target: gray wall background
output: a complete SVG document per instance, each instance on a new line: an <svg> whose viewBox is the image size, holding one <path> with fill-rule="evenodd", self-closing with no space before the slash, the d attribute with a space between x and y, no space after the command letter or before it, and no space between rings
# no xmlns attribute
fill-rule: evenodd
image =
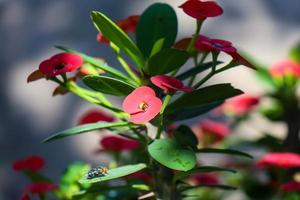
<svg viewBox="0 0 300 200"><path fill-rule="evenodd" d="M78 118L87 108L92 107L77 97L70 95L52 98L51 93L55 85L45 81L40 81L29 84L25 84L28 74L37 68L40 61L57 52L52 46L59 44L80 50L94 56L104 57L112 65L118 66L117 62L113 60L111 51L104 46L97 43L95 37L97 33L90 20L89 15L90 10L99 10L106 13L114 19L120 19L132 14L140 14L147 5L159 1L147 0L19 0L0 0L0 68L1 72L0 85L0 199L18 199L21 193L22 187L26 184L26 180L23 176L12 171L11 166L12 161L31 154L38 154L46 157L47 165L44 171L56 180L68 164L75 160L81 160L95 164L101 162L102 157L90 154L97 145L96 134L89 134L67 139L49 144L41 144L42 139L55 132L75 125ZM223 38L231 41L238 47L248 52L256 57L261 61L268 64L285 58L291 45L300 39L300 5L299 0L219 0L225 11L224 15L218 18L210 19L204 25L203 32L211 36ZM256 94L262 92L250 70L243 68L238 68L212 79L209 83L222 81L230 82L247 92ZM178 38L192 34L194 26L193 20L183 14L177 6L183 3L183 0L166 0L165 2L172 4L178 14L181 29ZM115 103L121 99L113 99Z"/></svg>

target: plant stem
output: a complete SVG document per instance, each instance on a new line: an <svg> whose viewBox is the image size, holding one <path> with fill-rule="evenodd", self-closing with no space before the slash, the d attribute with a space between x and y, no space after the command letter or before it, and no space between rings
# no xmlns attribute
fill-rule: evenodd
<svg viewBox="0 0 300 200"><path fill-rule="evenodd" d="M203 53L201 58L198 64L197 62L197 58L194 57L194 62L195 66L193 67L197 67L203 63L206 58L208 54L209 53ZM197 75L198 74L194 74L191 78L188 84L189 88L190 87L192 86L195 79Z"/></svg>
<svg viewBox="0 0 300 200"><path fill-rule="evenodd" d="M134 85L139 86L141 84L141 80L137 77L131 69L130 67L125 60L121 57L120 53L120 49L115 45L116 44L110 43L111 44L111 48L112 48L117 58L117 59L123 68L127 73L134 81L136 83L138 83Z"/></svg>
<svg viewBox="0 0 300 200"><path fill-rule="evenodd" d="M154 138L158 139L160 138L163 127L163 116L165 109L167 106L172 96L169 93L165 98L163 102L163 104L160 112L159 121L159 125L157 131L156 137Z"/></svg>
<svg viewBox="0 0 300 200"><path fill-rule="evenodd" d="M196 23L196 30L193 36L191 41L188 46L186 50L189 52L190 52L192 51L195 44L197 38L200 32L203 21L201 21L197 20Z"/></svg>

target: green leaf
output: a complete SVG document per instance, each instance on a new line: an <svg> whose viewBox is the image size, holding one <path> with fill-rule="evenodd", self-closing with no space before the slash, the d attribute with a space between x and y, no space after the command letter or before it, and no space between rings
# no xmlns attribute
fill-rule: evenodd
<svg viewBox="0 0 300 200"><path fill-rule="evenodd" d="M135 44L134 43L124 31L105 15L103 13L95 11L92 11L91 16L92 19L96 28L106 37L113 43L117 46L128 56L136 63L138 67L143 67L144 65L144 59L142 54Z"/></svg>
<svg viewBox="0 0 300 200"><path fill-rule="evenodd" d="M202 167L198 167L185 172L179 172L174 176L173 181L174 182L178 181L176 180L181 180L186 178L191 175L199 173L217 172L227 172L236 173L236 171L231 169L223 168L212 166L200 166Z"/></svg>
<svg viewBox="0 0 300 200"><path fill-rule="evenodd" d="M149 62L145 70L149 75L166 74L175 70L176 70L182 66L188 60L189 56L189 55L186 51L177 49L171 49L173 48L169 49L165 49L157 53L149 59Z"/></svg>
<svg viewBox="0 0 300 200"><path fill-rule="evenodd" d="M198 141L197 137L196 136L192 130L187 126L186 125L182 125L178 127L175 132L175 135L174 135L177 142L184 146L185 146L189 147L193 149L197 149Z"/></svg>
<svg viewBox="0 0 300 200"><path fill-rule="evenodd" d="M188 119L193 118L206 113L215 108L223 104L224 101L218 101L216 102L210 103L198 106L188 107L187 107L180 109L168 114L167 117L168 120L175 121L185 120Z"/></svg>
<svg viewBox="0 0 300 200"><path fill-rule="evenodd" d="M267 69L263 68L258 68L256 71L257 78L267 87L269 88L267 89L274 91L276 89L276 85L270 74Z"/></svg>
<svg viewBox="0 0 300 200"><path fill-rule="evenodd" d="M92 123L74 127L60 132L45 139L43 142L49 142L55 140L60 139L71 136L76 135L83 133L101 129L113 128L116 127L128 126L132 123L128 122L120 122L110 123L102 122L98 122L96 123Z"/></svg>
<svg viewBox="0 0 300 200"><path fill-rule="evenodd" d="M210 86L204 87L189 93L184 94L168 106L167 107L165 113L172 119L185 119L192 117L196 117L198 113L202 114L219 105L228 98L230 98L243 93L242 91L234 88L229 84L218 84Z"/></svg>
<svg viewBox="0 0 300 200"><path fill-rule="evenodd" d="M112 179L116 179L122 177L123 177L141 170L147 167L146 166L144 163L139 163L141 164L128 165L115 168L111 169L108 170L108 174L107 174L103 176L90 179L88 179L85 177L84 177L78 181L82 184L87 183L95 183L112 180Z"/></svg>
<svg viewBox="0 0 300 200"><path fill-rule="evenodd" d="M185 191L189 190L196 189L203 187L213 188L217 189L228 190L235 190L238 188L226 185L219 185L221 184L216 185L202 184L201 185L193 186L185 187L180 191Z"/></svg>
<svg viewBox="0 0 300 200"><path fill-rule="evenodd" d="M172 7L167 4L161 3L155 3L146 9L141 16L138 23L136 33L136 37L137 45L143 54L146 58L150 56L151 52L156 41L160 39L164 39L163 48L168 48L172 46L175 41L177 34L177 17L175 12Z"/></svg>
<svg viewBox="0 0 300 200"><path fill-rule="evenodd" d="M299 63L300 63L300 42L299 42L290 50L289 55L289 57L293 60Z"/></svg>
<svg viewBox="0 0 300 200"><path fill-rule="evenodd" d="M89 75L87 76L86 76L82 79L85 84L86 85L96 91L116 96L126 96L130 93L135 89L135 86L132 85L121 80L116 79L111 77L104 76L98 75L100 76L94 75Z"/></svg>
<svg viewBox="0 0 300 200"><path fill-rule="evenodd" d="M208 63L204 63L198 66L192 68L184 72L176 77L178 79L183 81L184 80L192 76L202 72L212 67L213 66L213 62L206 62ZM223 62L217 61L217 65L222 63Z"/></svg>
<svg viewBox="0 0 300 200"><path fill-rule="evenodd" d="M204 149L199 149L195 152L200 153L209 153L226 154L238 156L241 156L253 159L253 158L254 157L249 154L239 151L231 149L222 149L206 148L202 148Z"/></svg>
<svg viewBox="0 0 300 200"><path fill-rule="evenodd" d="M174 140L172 139L158 139L151 143L148 147L149 154L158 162L163 165L171 169L183 171L187 171L193 168L197 162L195 153L194 152L183 147Z"/></svg>
<svg viewBox="0 0 300 200"><path fill-rule="evenodd" d="M130 80L127 76L120 71L109 66L103 61L105 60L97 59L95 58L79 52L62 46L57 46L55 47L66 52L69 52L74 53L79 55L83 58L84 62L91 64L96 67L117 78L120 78L124 80Z"/></svg>
<svg viewBox="0 0 300 200"><path fill-rule="evenodd" d="M160 39L155 42L151 51L150 57L151 57L160 51L163 47L164 42L164 38L162 38Z"/></svg>

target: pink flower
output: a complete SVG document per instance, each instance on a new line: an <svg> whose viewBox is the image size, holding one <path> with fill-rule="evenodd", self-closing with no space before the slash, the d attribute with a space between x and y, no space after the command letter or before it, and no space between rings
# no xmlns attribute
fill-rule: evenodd
<svg viewBox="0 0 300 200"><path fill-rule="evenodd" d="M154 90L149 87L145 86L141 86L129 94L125 99L122 106L124 111L130 114L130 121L136 123L144 123L149 121L155 117L160 111L162 104L161 100L157 97L154 91Z"/></svg>
<svg viewBox="0 0 300 200"><path fill-rule="evenodd" d="M64 52L66 53L60 53L53 56L49 59L43 61L39 66L39 70L45 75L49 77L51 77L73 71L79 68L83 63L83 59L79 55L72 53Z"/></svg>
<svg viewBox="0 0 300 200"><path fill-rule="evenodd" d="M214 185L219 184L219 180L217 176L214 174L210 174L207 173L203 174L197 174L190 177L190 180L196 185L202 185L200 184L207 185Z"/></svg>
<svg viewBox="0 0 300 200"><path fill-rule="evenodd" d="M108 136L101 138L100 143L104 150L114 151L118 152L123 151L133 150L138 148L140 145L140 143L138 141L134 140L126 139L122 137L116 136Z"/></svg>
<svg viewBox="0 0 300 200"><path fill-rule="evenodd" d="M257 165L261 167L274 167L286 169L296 167L300 167L300 155L295 153L285 152L276 152L272 153L268 153L261 158L261 159L257 161Z"/></svg>
<svg viewBox="0 0 300 200"><path fill-rule="evenodd" d="M231 42L224 40L218 39L214 39L201 35L199 35L195 44L195 47L199 50L204 52L208 52L212 51L219 52L221 51L230 54L238 52L236 51L238 50L234 47L233 47Z"/></svg>
<svg viewBox="0 0 300 200"><path fill-rule="evenodd" d="M23 171L28 170L33 171L35 172L40 170L44 167L45 163L44 159L42 157L33 155L34 156L31 156L21 160L17 160L13 163L12 168L16 171Z"/></svg>
<svg viewBox="0 0 300 200"><path fill-rule="evenodd" d="M134 32L136 31L136 27L139 19L139 16L137 15L133 15L126 18L127 19L122 19L116 22L119 27L125 32L127 33ZM109 43L109 39L102 35L102 33L98 33L96 38L99 43L104 43L108 44Z"/></svg>
<svg viewBox="0 0 300 200"><path fill-rule="evenodd" d="M295 181L289 181L291 182L287 182L281 185L280 190L286 192L293 192L297 191L295 192L300 192L300 183Z"/></svg>
<svg viewBox="0 0 300 200"><path fill-rule="evenodd" d="M232 114L238 116L242 116L246 114L254 108L259 102L259 98L257 97L252 96L243 94L233 98L225 102L222 106L222 110L226 113Z"/></svg>
<svg viewBox="0 0 300 200"><path fill-rule="evenodd" d="M214 145L215 144L221 141L225 138L230 134L230 130L229 126L225 123L218 122L210 120L204 120L199 124L193 127L193 130L198 138L199 142L204 146Z"/></svg>
<svg viewBox="0 0 300 200"><path fill-rule="evenodd" d="M157 75L150 78L151 82L158 87L168 92L174 92L178 91L191 92L193 89L189 87L184 86L183 82L172 77L164 75Z"/></svg>
<svg viewBox="0 0 300 200"><path fill-rule="evenodd" d="M294 61L290 60L285 60L278 62L272 65L270 69L270 74L274 77L282 77L290 74L291 75L295 77L300 77L300 64Z"/></svg>
<svg viewBox="0 0 300 200"><path fill-rule="evenodd" d="M207 1L203 2L200 0L189 0L187 1L179 7L183 9L184 12L188 15L198 20L204 20L208 17L215 17L223 14L223 10L216 2L212 1Z"/></svg>
<svg viewBox="0 0 300 200"><path fill-rule="evenodd" d="M45 182L37 182L39 183L34 183L30 184L25 187L25 191L29 192L33 194L40 194L44 193L58 189L58 186L54 184Z"/></svg>
<svg viewBox="0 0 300 200"><path fill-rule="evenodd" d="M90 110L82 116L79 122L80 125L91 123L93 123L101 121L107 122L111 122L115 121L114 117L111 116L107 114L100 110Z"/></svg>

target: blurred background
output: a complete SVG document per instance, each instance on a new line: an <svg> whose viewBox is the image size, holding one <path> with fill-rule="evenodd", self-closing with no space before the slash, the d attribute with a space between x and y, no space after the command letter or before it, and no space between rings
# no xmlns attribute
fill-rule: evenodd
<svg viewBox="0 0 300 200"><path fill-rule="evenodd" d="M0 199L7 200L18 199L26 180L23 176L12 171L11 166L12 161L33 154L37 154L46 158L47 164L45 170L53 180L57 179L67 165L76 160L81 160L95 164L102 161L102 157L91 154L98 143L96 134L87 134L43 145L41 141L49 135L61 130L74 126L78 122L79 116L92 107L80 99L70 94L65 96L51 97L55 85L44 80L27 84L26 79L29 74L36 69L41 61L57 52L53 45L63 45L99 57L105 58L110 65L118 67L118 63L113 59L111 50L104 45L96 43L96 36L97 32L92 23L89 16L90 11L95 10L102 11L115 20L121 19L133 14L140 14L149 5L154 2L166 2L174 6L179 18L179 32L178 39L192 34L194 30L194 21L183 13L179 7L185 0L170 0L166 1L144 0L53 0L49 1L33 0L0 0L0 39L2 47L0 51L0 68L3 74L0 83ZM238 0L219 0L218 2L224 9L224 14L220 17L207 20L203 28L203 33L212 37L221 38L231 41L240 49L255 57L259 61L267 66L272 63L287 57L287 53L291 46L300 39L300 7L299 0ZM217 76L210 80L209 84L213 82L228 82L250 94L259 94L263 92L250 70L246 68L240 67ZM259 119L254 119L258 128L273 128L275 133L283 134L285 129L281 125L269 127L267 123ZM244 127L248 136L255 136L256 132L252 126ZM117 103L122 99L113 99Z"/></svg>

